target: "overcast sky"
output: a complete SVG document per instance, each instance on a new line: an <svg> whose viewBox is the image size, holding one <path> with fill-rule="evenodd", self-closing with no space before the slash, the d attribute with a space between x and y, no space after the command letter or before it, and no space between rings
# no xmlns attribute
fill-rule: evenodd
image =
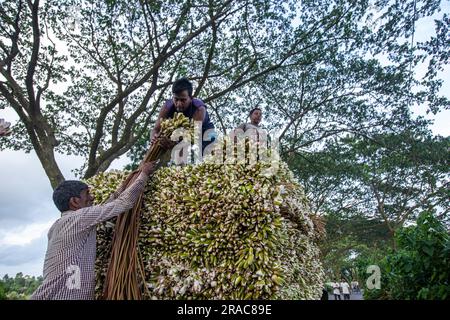
<svg viewBox="0 0 450 320"><path fill-rule="evenodd" d="M35 153L26 154L18 151L0 151L0 278L5 274L12 276L19 272L35 276L42 275L43 262L47 245L47 232L54 221L60 216L51 199L52 190L47 177ZM71 170L80 167L83 160L79 157L58 155L57 160L66 179L75 179ZM435 122L432 127L433 133L445 136L450 136L450 111L446 110L433 117ZM424 41L430 34L434 34L433 18L429 18L421 22L416 28L416 41ZM450 98L450 67L447 67L441 75L445 82L441 92ZM0 110L0 117L14 123L18 117L10 110ZM126 157L114 161L111 167L121 169L127 162ZM417 115L426 115L423 109L417 108L413 110ZM448 3L444 3L446 13L450 12ZM423 72L423 70L418 70L418 75ZM436 16L441 17L443 12Z"/></svg>

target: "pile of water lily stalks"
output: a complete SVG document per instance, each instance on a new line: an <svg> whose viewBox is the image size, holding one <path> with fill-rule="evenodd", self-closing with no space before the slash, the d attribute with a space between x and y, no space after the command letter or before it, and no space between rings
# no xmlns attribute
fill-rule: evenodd
<svg viewBox="0 0 450 320"><path fill-rule="evenodd" d="M270 163L260 162L251 164L239 163L221 164L204 162L196 165L175 166L160 168L147 185L140 206L136 251L138 262L135 270L140 299L320 299L324 275L316 242L323 234L323 227L317 217L312 216L303 190L285 164L281 162L275 174L266 174ZM96 290L97 298L103 299L108 268L111 262L112 240L117 228L115 218L99 226L97 234L97 283ZM103 203L130 174L126 172L115 171L97 175L88 181L91 186L97 203Z"/></svg>
<svg viewBox="0 0 450 320"><path fill-rule="evenodd" d="M138 273L138 270L143 271L138 249L139 225L144 194L142 193L139 197L133 208L118 217L114 223L114 231L108 245L108 259L107 266L103 275L103 291L102 298L109 300L119 300L130 299L139 300L143 298L139 285L140 281ZM189 119L180 114L176 114L173 119L168 119L161 122L161 135L169 137L179 129L185 130L192 135L192 124ZM166 152L160 147L159 143L152 144L141 163L147 162L163 158ZM127 176L121 184L123 188L130 186L140 174L140 168L127 175ZM107 199L101 194L99 203L103 203ZM98 178L94 177L94 181Z"/></svg>

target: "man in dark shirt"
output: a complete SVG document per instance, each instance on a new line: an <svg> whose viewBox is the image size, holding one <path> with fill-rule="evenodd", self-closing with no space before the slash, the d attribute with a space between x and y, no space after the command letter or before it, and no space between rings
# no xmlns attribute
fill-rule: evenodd
<svg viewBox="0 0 450 320"><path fill-rule="evenodd" d="M172 87L172 99L166 101L160 111L154 128L151 134L151 145L157 141L158 141L164 149L170 149L177 143L165 137L160 136L161 126L161 121L164 119L173 118L176 112L183 113L185 116L194 121L200 121L202 124L202 150L204 150L206 146L212 142L214 138L209 141L203 141L203 134L209 129L214 129L214 126L210 118L205 105L202 100L192 97L193 87L191 82L186 78L182 78L175 81Z"/></svg>

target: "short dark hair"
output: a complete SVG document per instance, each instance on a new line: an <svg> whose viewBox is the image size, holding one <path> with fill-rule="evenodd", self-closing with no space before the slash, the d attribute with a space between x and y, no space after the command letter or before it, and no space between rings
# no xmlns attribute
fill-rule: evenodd
<svg viewBox="0 0 450 320"><path fill-rule="evenodd" d="M184 77L177 80L173 83L172 89L172 93L174 93L178 94L185 90L187 90L190 97L192 97L193 88L192 83L186 78Z"/></svg>
<svg viewBox="0 0 450 320"><path fill-rule="evenodd" d="M262 109L259 107L254 107L254 108L250 110L249 115L250 117L254 111L258 110L262 112Z"/></svg>
<svg viewBox="0 0 450 320"><path fill-rule="evenodd" d="M82 191L89 188L88 185L80 181L74 180L66 180L59 184L56 188L53 193L53 200L55 205L60 212L69 211L69 202L72 197L80 197Z"/></svg>

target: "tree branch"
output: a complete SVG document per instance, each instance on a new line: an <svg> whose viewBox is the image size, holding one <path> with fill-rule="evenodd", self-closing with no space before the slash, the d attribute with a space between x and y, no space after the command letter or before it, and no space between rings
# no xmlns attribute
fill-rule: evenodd
<svg viewBox="0 0 450 320"><path fill-rule="evenodd" d="M212 40L204 70L202 77L198 84L194 94L194 96L198 96L199 93L203 87L204 84L208 76L211 67L211 63L214 56L215 49L217 40L217 26L211 11L210 12L210 16L212 32Z"/></svg>
<svg viewBox="0 0 450 320"><path fill-rule="evenodd" d="M40 33L38 16L39 0L35 0L33 4L31 0L27 0L29 8L30 8L32 17L33 40L32 49L32 54L28 66L27 73L25 81L27 89L28 95L29 105L32 118L39 112L39 103L35 100L34 85L34 75L37 65L40 46Z"/></svg>
<svg viewBox="0 0 450 320"><path fill-rule="evenodd" d="M2 43L2 48L5 52L7 55L4 59L0 61L0 67L8 66L7 67L7 69L10 74L11 68L11 66L12 62L16 56L19 52L18 45L20 30L19 24L20 20L20 13L21 15L23 1L19 0L18 6L18 10L15 18L13 26L14 30L13 34L10 36L11 42L11 49L9 53L7 52L6 47L4 48L3 44L0 40L0 43ZM3 16L7 16L5 12L4 12L2 8L0 8L1 11Z"/></svg>

